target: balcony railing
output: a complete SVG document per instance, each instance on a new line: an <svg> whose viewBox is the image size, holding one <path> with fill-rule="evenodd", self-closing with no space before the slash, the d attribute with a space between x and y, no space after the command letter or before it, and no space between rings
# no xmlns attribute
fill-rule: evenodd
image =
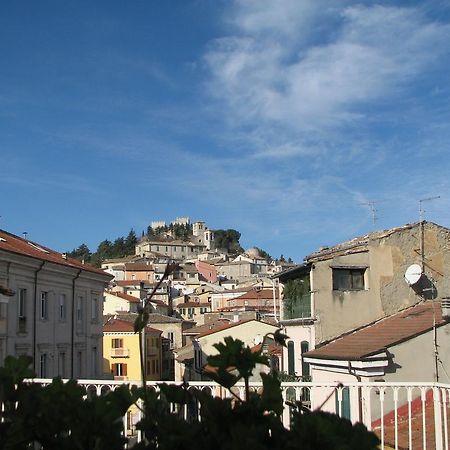
<svg viewBox="0 0 450 450"><path fill-rule="evenodd" d="M129 349L121 348L112 348L111 351L111 357L129 357L130 352Z"/></svg>
<svg viewBox="0 0 450 450"><path fill-rule="evenodd" d="M336 413L354 422L361 422L378 435L381 441L380 449L422 449L449 450L450 398L450 384L428 383L350 383L346 384L301 382L284 382L282 386L282 393L285 404L282 420L285 426L289 427L292 409L298 401L312 410L320 409L324 411ZM103 394L123 384L123 381L87 380L78 380L79 384L86 388L87 393ZM196 389L208 392L213 396L226 397L230 395L223 387L211 382L189 382L189 389ZM239 384L234 388L239 395L244 396L244 384ZM135 432L126 428L127 421L124 417L125 435L130 436ZM34 382L48 384L51 380L34 378ZM157 389L160 382L149 382L147 386ZM261 383L251 383L251 388L256 390L261 388ZM141 385L140 381L126 381L130 385ZM186 409L186 417L190 414Z"/></svg>

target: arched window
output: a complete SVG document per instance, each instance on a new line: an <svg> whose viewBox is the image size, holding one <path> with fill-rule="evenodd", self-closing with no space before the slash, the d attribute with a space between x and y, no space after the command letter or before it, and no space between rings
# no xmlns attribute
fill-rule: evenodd
<svg viewBox="0 0 450 450"><path fill-rule="evenodd" d="M295 357L294 342L289 340L288 345L288 374L291 375L295 375Z"/></svg>

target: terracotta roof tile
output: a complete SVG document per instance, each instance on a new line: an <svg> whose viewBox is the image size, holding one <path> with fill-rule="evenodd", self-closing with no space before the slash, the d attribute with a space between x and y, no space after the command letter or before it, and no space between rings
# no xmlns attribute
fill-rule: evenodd
<svg viewBox="0 0 450 450"><path fill-rule="evenodd" d="M97 274L102 275L107 279L112 279L113 277L101 269L96 268L88 264L84 264L77 259L66 257L64 253L60 253L42 245L26 239L21 238L3 230L0 230L0 250L13 253L48 262L73 268L80 269Z"/></svg>
<svg viewBox="0 0 450 450"><path fill-rule="evenodd" d="M134 323L130 321L120 319L112 317L110 317L108 321L104 324L103 329L104 332L134 332ZM153 333L157 333L161 335L162 331L153 328L147 325L146 332Z"/></svg>
<svg viewBox="0 0 450 450"><path fill-rule="evenodd" d="M107 292L108 294L113 295L128 301L131 303L140 303L140 299L134 296L118 292Z"/></svg>
<svg viewBox="0 0 450 450"><path fill-rule="evenodd" d="M433 325L433 307L435 308L436 320L436 325L441 326L447 323L442 317L441 307L438 302L426 302L412 307L353 332L336 339L331 342L304 354L304 356L311 358L325 359L356 360L375 355L383 351L387 348L405 341L432 329Z"/></svg>

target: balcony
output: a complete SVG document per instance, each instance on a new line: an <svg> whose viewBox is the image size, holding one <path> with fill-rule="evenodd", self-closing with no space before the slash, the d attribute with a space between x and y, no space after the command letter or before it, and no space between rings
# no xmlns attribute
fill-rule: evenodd
<svg viewBox="0 0 450 450"><path fill-rule="evenodd" d="M282 393L285 406L282 419L285 426L289 427L291 409L297 400L312 410L320 409L324 411L336 413L354 422L361 422L378 435L381 441L380 449L384 450L404 448L446 450L450 448L449 432L450 418L450 384L432 383L349 383L345 384L301 382L284 382L282 386ZM100 395L116 388L125 382L130 385L140 385L141 381L131 381L126 377L115 377L115 381L95 380L78 380L79 384L85 387L87 391ZM229 397L228 392L220 386L211 382L190 382L188 387L204 391L219 397ZM240 383L235 387L241 397L244 392L244 385ZM158 390L158 382L147 381L147 386ZM37 383L49 384L52 380L44 379L33 379ZM260 383L251 383L251 388L257 390L262 387ZM187 407L185 414L190 414ZM173 382L166 383L178 384ZM140 412L135 413L139 416Z"/></svg>
<svg viewBox="0 0 450 450"><path fill-rule="evenodd" d="M127 381L128 379L128 377L126 376L114 376L114 380L117 381Z"/></svg>
<svg viewBox="0 0 450 450"><path fill-rule="evenodd" d="M115 358L119 357L123 357L127 358L130 356L130 352L129 349L121 348L112 348L111 351L111 357Z"/></svg>

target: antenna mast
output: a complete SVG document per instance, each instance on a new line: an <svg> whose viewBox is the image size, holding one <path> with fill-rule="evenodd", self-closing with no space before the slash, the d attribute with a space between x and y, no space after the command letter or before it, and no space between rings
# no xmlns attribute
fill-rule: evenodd
<svg viewBox="0 0 450 450"><path fill-rule="evenodd" d="M378 210L375 208L375 204L379 202L373 201L369 201L367 202L361 203L361 205L367 206L370 208L372 215L372 219L374 227L375 229L376 222L378 219L377 214L376 214Z"/></svg>
<svg viewBox="0 0 450 450"><path fill-rule="evenodd" d="M424 252L424 213L426 212L423 208L423 203L438 199L441 197L439 196L433 196L435 197L431 197L423 198L418 200L419 204L419 214L420 236L420 248L421 264L422 272L424 272L424 263L425 259Z"/></svg>

